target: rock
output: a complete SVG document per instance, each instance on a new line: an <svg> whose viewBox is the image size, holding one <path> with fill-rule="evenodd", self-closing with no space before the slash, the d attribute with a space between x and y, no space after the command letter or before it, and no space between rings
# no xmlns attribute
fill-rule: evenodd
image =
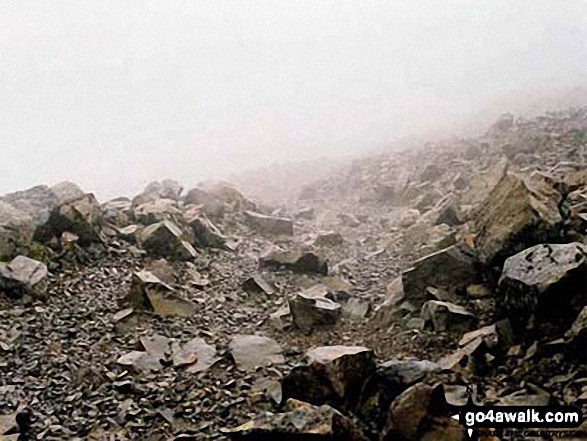
<svg viewBox="0 0 587 441"><path fill-rule="evenodd" d="M102 243L103 239L101 235L102 219L102 212L99 204L93 194L87 194L82 197L77 199L67 201L53 209L50 213L49 217L45 223L38 226L35 232L33 240L43 243L48 243L55 237L59 239L64 232L69 232L79 236L79 246L87 246L93 243Z"/></svg>
<svg viewBox="0 0 587 441"><path fill-rule="evenodd" d="M234 440L253 441L288 440L292 441L299 440L334 441L367 441L359 428L353 422L338 411L327 405L315 406L291 399L286 404L285 413L262 415L251 421L231 430L225 430L229 437Z"/></svg>
<svg viewBox="0 0 587 441"><path fill-rule="evenodd" d="M371 309L371 303L367 301L363 301L357 298L351 298L343 305L342 310L342 315L352 320L363 320L367 315Z"/></svg>
<svg viewBox="0 0 587 441"><path fill-rule="evenodd" d="M504 319L493 324L467 333L463 336L459 342L459 346L464 347L478 338L482 339L486 347L491 351L498 351L502 353L508 350L513 343L513 332L510 323L508 319Z"/></svg>
<svg viewBox="0 0 587 441"><path fill-rule="evenodd" d="M506 258L530 246L549 241L549 239L558 237L558 228L563 220L557 206L561 203L561 195L545 181L536 177L532 179L523 179L513 174L506 174L491 192L474 218L473 223L474 230L477 234L474 240L475 245L483 262L499 265Z"/></svg>
<svg viewBox="0 0 587 441"><path fill-rule="evenodd" d="M457 226L464 223L462 215L455 196L450 194L441 199L432 209L424 215L424 219L429 221L434 225L444 224L450 226Z"/></svg>
<svg viewBox="0 0 587 441"><path fill-rule="evenodd" d="M167 220L177 223L182 221L181 211L178 205L177 201L169 199L155 199L155 200L143 203L137 206L134 210L133 216L136 221L137 222L144 225L149 225Z"/></svg>
<svg viewBox="0 0 587 441"><path fill-rule="evenodd" d="M399 226L403 228L407 228L411 226L417 222L420 217L420 213L421 212L416 209L409 209L402 213L399 223Z"/></svg>
<svg viewBox="0 0 587 441"><path fill-rule="evenodd" d="M471 175L471 179L467 189L462 194L460 198L460 204L478 207L486 200L489 195L505 175L508 169L508 162L506 157L501 157L498 163L490 165L486 169L477 170Z"/></svg>
<svg viewBox="0 0 587 441"><path fill-rule="evenodd" d="M0 291L12 298L21 298L24 296L30 296L33 298L44 298L47 287L47 280L48 271L46 266L42 263L24 256L18 256L8 263L0 263Z"/></svg>
<svg viewBox="0 0 587 441"><path fill-rule="evenodd" d="M301 209L294 213L294 218L298 219L311 220L315 219L315 213L314 209L310 207L306 207L306 208Z"/></svg>
<svg viewBox="0 0 587 441"><path fill-rule="evenodd" d="M177 201L180 199L183 188L178 182L170 179L166 179L160 182L156 181L152 182L146 186L142 193L137 196L133 199L132 204L135 207L147 203L155 202L158 199L167 199Z"/></svg>
<svg viewBox="0 0 587 441"><path fill-rule="evenodd" d="M265 268L278 269L282 268L291 270L300 273L314 273L328 275L328 265L327 261L323 260L315 254L311 252L305 252L298 250L287 251L275 250L267 253L259 258L259 264L261 268Z"/></svg>
<svg viewBox="0 0 587 441"><path fill-rule="evenodd" d="M470 298L477 299L488 298L493 296L492 290L486 286L479 284L473 284L466 287L466 295Z"/></svg>
<svg viewBox="0 0 587 441"><path fill-rule="evenodd" d="M376 310L372 321L378 328L388 328L394 321L400 317L399 310L400 305L405 301L405 294L403 288L402 277L398 277L391 282L391 283L387 285L387 292L385 301Z"/></svg>
<svg viewBox="0 0 587 441"><path fill-rule="evenodd" d="M540 244L525 250L506 260L497 290L497 306L504 316L509 317L515 327L526 326L533 315L540 322L548 321L568 327L587 302L585 294L585 282L587 278L587 247L579 243L567 244Z"/></svg>
<svg viewBox="0 0 587 441"><path fill-rule="evenodd" d="M422 223L418 222L404 231L402 240L404 253L417 256L415 258L420 258L456 244L456 231L452 228L445 224L433 226L426 222Z"/></svg>
<svg viewBox="0 0 587 441"><path fill-rule="evenodd" d="M134 214L132 210L132 202L127 197L120 197L106 202L101 206L103 213L103 217L104 221L121 228L129 225L134 219Z"/></svg>
<svg viewBox="0 0 587 441"><path fill-rule="evenodd" d="M218 228L203 214L201 214L197 211L190 210L185 216L186 221L190 227L199 245L203 247L217 248L218 249L227 250L226 242L226 238Z"/></svg>
<svg viewBox="0 0 587 441"><path fill-rule="evenodd" d="M570 342L570 353L575 357L581 359L587 359L587 306L585 306L579 314L570 329L565 334L565 338Z"/></svg>
<svg viewBox="0 0 587 441"><path fill-rule="evenodd" d="M25 254L34 234L35 226L33 222L33 218L24 211L17 209L6 203L0 201L0 261L6 261L15 257L19 254Z"/></svg>
<svg viewBox="0 0 587 441"><path fill-rule="evenodd" d="M133 273L129 292L127 298L132 306L136 308L151 310L161 317L170 316L191 317L196 311L196 305L189 301L181 298L177 296L172 288L164 283L151 273L145 270Z"/></svg>
<svg viewBox="0 0 587 441"><path fill-rule="evenodd" d="M76 184L69 181L64 181L50 187L50 191L57 196L58 202L60 204L73 200L81 198L85 195L85 192L79 188Z"/></svg>
<svg viewBox="0 0 587 441"><path fill-rule="evenodd" d="M506 396L500 398L496 405L507 406L547 406L551 404L551 395L546 391L530 383L527 383L526 390L520 390Z"/></svg>
<svg viewBox="0 0 587 441"><path fill-rule="evenodd" d="M271 326L275 329L279 331L283 331L290 326L289 320L291 317L291 312L289 307L290 306L286 304L281 307L276 311L269 316L269 322Z"/></svg>
<svg viewBox="0 0 587 441"><path fill-rule="evenodd" d="M185 196L184 201L186 205L196 205L200 206L217 202L222 202L207 191L199 187L196 187L189 190Z"/></svg>
<svg viewBox="0 0 587 441"><path fill-rule="evenodd" d="M50 211L59 205L59 197L45 185L40 185L29 189L8 194L0 197L0 202L7 204L19 212L24 213L30 217L35 225L43 224L48 220Z"/></svg>
<svg viewBox="0 0 587 441"><path fill-rule="evenodd" d="M412 267L402 273L403 288L406 299L418 307L422 306L426 299L426 288L430 286L446 290L450 295L459 294L464 290L466 286L476 282L480 276L478 270L475 252L463 244L457 244L422 258L414 262Z"/></svg>
<svg viewBox="0 0 587 441"><path fill-rule="evenodd" d="M448 302L431 300L426 302L422 308L421 317L424 321L424 327L433 329L435 331L457 331L462 332L467 331L473 328L477 321L475 316L462 307Z"/></svg>
<svg viewBox="0 0 587 441"><path fill-rule="evenodd" d="M468 367L475 368L475 364L480 357L485 354L486 348L482 337L478 337L465 346L446 356L439 360L437 363L443 370L451 370L460 371Z"/></svg>
<svg viewBox="0 0 587 441"><path fill-rule="evenodd" d="M263 277L259 275L254 276L249 278L243 282L242 287L244 291L250 294L261 294L270 295L274 293L275 291L274 287L263 279Z"/></svg>
<svg viewBox="0 0 587 441"><path fill-rule="evenodd" d="M146 270L157 278L164 283L168 285L175 283L176 279L175 271L172 265L165 259L161 258L147 263Z"/></svg>
<svg viewBox="0 0 587 441"><path fill-rule="evenodd" d="M449 417L437 417L432 419L432 421L426 430L420 441L465 441L469 439L466 433L464 426L460 425L457 421Z"/></svg>
<svg viewBox="0 0 587 441"><path fill-rule="evenodd" d="M318 235L313 243L314 246L321 247L332 247L339 246L344 244L344 240L341 234L333 231L330 231L322 233L318 234Z"/></svg>
<svg viewBox="0 0 587 441"><path fill-rule="evenodd" d="M235 335L229 344L229 348L232 355L238 368L245 371L255 371L257 368L269 366L275 364L280 364L286 362L282 354L282 349L276 341L267 337L252 335Z"/></svg>
<svg viewBox="0 0 587 441"><path fill-rule="evenodd" d="M445 170L441 165L434 163L430 163L425 166L422 171L420 175L420 179L422 182L427 181L436 181L444 174Z"/></svg>
<svg viewBox="0 0 587 441"><path fill-rule="evenodd" d="M406 390L394 400L389 410L386 427L384 429L382 439L383 441L399 439L410 441L419 441L422 437L430 428L431 417L442 415L446 407L442 385L438 385L433 387L423 383L417 383Z"/></svg>
<svg viewBox="0 0 587 441"><path fill-rule="evenodd" d="M337 216L341 221L343 225L349 227L354 228L359 226L360 225L360 221L353 215L348 213L341 213Z"/></svg>
<svg viewBox="0 0 587 441"><path fill-rule="evenodd" d="M337 408L353 409L358 405L360 393L365 382L375 371L375 360L373 351L367 348L359 346L324 346L309 350L306 354L308 365L295 367L282 381L283 398L293 398L319 405L327 403Z"/></svg>
<svg viewBox="0 0 587 441"><path fill-rule="evenodd" d="M288 301L294 325L303 331L308 332L317 327L333 325L337 322L341 314L341 305L332 300L332 294L325 286L320 284L306 290L296 293L294 297Z"/></svg>
<svg viewBox="0 0 587 441"><path fill-rule="evenodd" d="M151 257L158 258L165 258L178 259L185 258L185 245L183 242L183 234L181 230L177 225L170 221L163 221L158 223L149 225L140 234L140 241L143 248Z"/></svg>
<svg viewBox="0 0 587 441"><path fill-rule="evenodd" d="M137 237L140 237L140 234L143 229L142 227L133 224L122 228L117 228L115 229L117 236L132 244L135 244L137 240Z"/></svg>
<svg viewBox="0 0 587 441"><path fill-rule="evenodd" d="M265 215L252 211L247 210L243 212L246 222L262 234L271 235L293 235L293 221L287 218L275 217Z"/></svg>

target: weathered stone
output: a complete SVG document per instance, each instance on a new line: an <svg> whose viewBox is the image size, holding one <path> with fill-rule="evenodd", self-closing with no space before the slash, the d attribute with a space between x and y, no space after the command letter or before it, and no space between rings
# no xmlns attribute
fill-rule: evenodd
<svg viewBox="0 0 587 441"><path fill-rule="evenodd" d="M373 320L377 327L386 328L390 326L396 319L400 318L399 307L405 300L405 294L403 288L402 277L398 277L387 285L387 292L385 301L375 310L375 314Z"/></svg>
<svg viewBox="0 0 587 441"><path fill-rule="evenodd" d="M329 232L320 233L316 238L313 243L314 246L321 247L330 247L339 246L343 244L344 240L341 234L333 231L327 231Z"/></svg>
<svg viewBox="0 0 587 441"><path fill-rule="evenodd" d="M540 244L525 250L506 260L497 290L497 305L501 312L510 319L515 327L526 326L533 315L539 322L548 321L568 326L587 302L586 290L587 276L587 247L579 243L567 244Z"/></svg>
<svg viewBox="0 0 587 441"><path fill-rule="evenodd" d="M262 234L273 235L293 235L293 220L285 218L268 216L252 211L247 210L243 212L245 219L250 226L254 228Z"/></svg>
<svg viewBox="0 0 587 441"><path fill-rule="evenodd" d="M487 349L493 352L498 352L505 353L513 343L513 332L510 323L508 319L504 319L493 324L467 333L463 336L459 342L459 346L463 347L467 345L478 338L482 339Z"/></svg>
<svg viewBox="0 0 587 441"><path fill-rule="evenodd" d="M166 180L152 182L146 186L142 193L135 197L132 202L133 207L137 207L143 204L153 202L159 199L179 200L182 192L183 188L178 182L170 179L164 179Z"/></svg>
<svg viewBox="0 0 587 441"><path fill-rule="evenodd" d="M196 210L190 210L185 216L186 221L190 227L199 245L206 247L214 248L226 250L226 238L218 228L218 227L211 222L203 213L200 213Z"/></svg>
<svg viewBox="0 0 587 441"><path fill-rule="evenodd" d="M286 304L281 307L276 311L269 316L269 322L271 326L275 329L279 331L283 331L290 326L289 320L291 317L291 312L289 307L290 306Z"/></svg>
<svg viewBox="0 0 587 441"><path fill-rule="evenodd" d="M249 278L243 282L242 287L245 292L252 294L261 294L270 295L274 293L275 291L274 287L263 279L262 275L256 275Z"/></svg>
<svg viewBox="0 0 587 441"><path fill-rule="evenodd" d="M28 246L32 239L35 228L32 217L25 212L15 208L5 202L0 201L0 261L6 261L16 257L16 255L26 253Z"/></svg>
<svg viewBox="0 0 587 441"><path fill-rule="evenodd" d="M79 246L86 246L95 243L102 243L103 239L100 232L102 224L102 212L99 204L93 194L87 194L82 197L77 199L67 201L52 210L47 221L37 227L34 236L34 240L44 243L48 243L54 238L60 238L63 233L67 231L79 236Z"/></svg>
<svg viewBox="0 0 587 441"><path fill-rule="evenodd" d="M189 190L185 196L184 199L185 204L190 205L198 205L198 206L212 203L216 202L220 202L218 199L207 191L199 187L196 187Z"/></svg>
<svg viewBox="0 0 587 441"><path fill-rule="evenodd" d="M417 222L420 217L420 213L421 212L416 209L409 209L402 213L401 217L399 221L399 226L403 228L407 228L411 226Z"/></svg>
<svg viewBox="0 0 587 441"><path fill-rule="evenodd" d="M328 274L328 264L314 253L297 250L287 251L275 250L267 253L259 258L259 264L261 268L265 268L278 269L282 268L291 270L295 272L304 273L316 273L326 275Z"/></svg>
<svg viewBox="0 0 587 441"><path fill-rule="evenodd" d="M406 299L420 308L426 300L426 288L430 286L443 289L452 295L461 293L466 286L476 282L479 278L475 252L463 244L458 244L421 258L413 263L413 267L403 272L402 276L403 288Z"/></svg>
<svg viewBox="0 0 587 441"><path fill-rule="evenodd" d="M0 198L0 202L6 203L19 212L23 212L32 218L35 225L43 224L48 220L50 211L59 205L59 197L45 185L40 185L29 189L4 195Z"/></svg>
<svg viewBox="0 0 587 441"><path fill-rule="evenodd" d="M548 406L551 402L552 398L548 392L528 382L525 390L520 390L506 396L500 398L497 405L506 406Z"/></svg>
<svg viewBox="0 0 587 441"><path fill-rule="evenodd" d="M463 224L463 217L457 204L456 196L449 194L441 199L432 209L424 215L424 219L429 221L434 225L445 224L449 226L457 226Z"/></svg>
<svg viewBox="0 0 587 441"><path fill-rule="evenodd" d="M151 310L160 316L170 316L191 317L196 311L196 305L189 301L181 298L177 296L172 288L164 283L148 271L134 272L132 276L131 286L127 298L132 306L136 308Z"/></svg>
<svg viewBox="0 0 587 441"><path fill-rule="evenodd" d="M506 258L524 249L558 236L558 228L562 221L558 206L561 201L561 195L545 181L536 177L532 179L523 179L513 174L506 174L488 196L480 210L474 218L474 229L477 233L474 242L482 261L492 264L500 264Z"/></svg>
<svg viewBox="0 0 587 441"><path fill-rule="evenodd" d="M285 413L260 415L255 419L236 428L225 431L231 439L247 441L265 441L276 440L293 441L297 440L320 441L367 441L361 430L348 418L328 405L316 406L291 399L286 402Z"/></svg>
<svg viewBox="0 0 587 441"><path fill-rule="evenodd" d="M332 293L323 285L319 284L309 289L296 293L294 297L289 300L289 306L293 320L294 325L298 328L307 332L317 327L323 326L334 325L338 320L341 314L341 306L332 299Z"/></svg>
<svg viewBox="0 0 587 441"><path fill-rule="evenodd" d="M260 367L271 366L269 365L284 363L285 360L282 354L282 349L276 341L267 337L252 335L235 335L229 344L229 348L238 368L245 371L253 371Z"/></svg>
<svg viewBox="0 0 587 441"><path fill-rule="evenodd" d="M459 371L469 368L467 367L474 368L474 365L481 355L485 354L486 347L482 338L478 337L465 346L446 356L439 360L437 363L442 369Z"/></svg>
<svg viewBox="0 0 587 441"><path fill-rule="evenodd" d="M421 317L424 321L424 325L425 329L430 328L436 331L455 331L464 332L473 328L477 321L475 315L469 312L464 307L447 302L432 300L427 302L422 306Z"/></svg>
<svg viewBox="0 0 587 441"><path fill-rule="evenodd" d="M181 248L184 248L183 242L183 234L179 227L171 221L163 221L158 223L147 226L140 234L140 242L145 251L151 256L157 258L169 258L176 259L185 258L185 251Z"/></svg>
<svg viewBox="0 0 587 441"><path fill-rule="evenodd" d="M47 279L48 271L46 266L42 263L24 256L18 256L8 263L0 263L0 291L12 298L21 298L24 296L30 296L33 298L44 298L47 287Z"/></svg>
<svg viewBox="0 0 587 441"><path fill-rule="evenodd" d="M172 221L177 223L181 221L181 210L179 209L177 201L169 199L155 199L155 200L143 203L137 206L134 210L134 219L139 223L145 225L149 225L167 220Z"/></svg>
<svg viewBox="0 0 587 441"><path fill-rule="evenodd" d="M339 213L338 216L344 226L345 226L353 228L357 227L360 225L360 221L353 215L348 213Z"/></svg>
<svg viewBox="0 0 587 441"><path fill-rule="evenodd" d="M129 225L134 220L134 214L132 210L132 204L129 198L121 197L105 202L107 203L102 204L103 217L104 221L121 228Z"/></svg>
<svg viewBox="0 0 587 441"><path fill-rule="evenodd" d="M54 193L57 197L59 204L69 201L81 198L85 195L85 192L78 186L74 183L69 181L64 181L50 187L50 191Z"/></svg>
<svg viewBox="0 0 587 441"><path fill-rule="evenodd" d="M434 387L428 385L423 383L417 383L406 390L394 400L389 410L387 422L386 426L383 431L382 441L391 441L395 439L400 439L408 441L418 441L430 428L431 417L443 415L446 405L443 388L440 384Z"/></svg>
<svg viewBox="0 0 587 441"><path fill-rule="evenodd" d="M477 170L471 175L471 179L467 189L462 193L460 200L461 205L478 206L483 203L491 192L505 175L508 169L508 162L506 157L501 157L498 163L493 164L482 170Z"/></svg>
<svg viewBox="0 0 587 441"><path fill-rule="evenodd" d="M290 374L284 378L282 385L283 394L284 398L294 398L317 405L328 403L338 408L354 409L358 405L360 392L365 382L375 371L375 361L373 351L367 348L358 346L327 346L311 349L306 354L308 365L295 367Z"/></svg>
<svg viewBox="0 0 587 441"><path fill-rule="evenodd" d="M360 299L356 298L351 298L343 305L342 310L342 315L352 320L363 320L367 315L371 309L371 303L368 301L364 301Z"/></svg>
<svg viewBox="0 0 587 441"><path fill-rule="evenodd" d="M295 212L294 215L295 218L298 219L310 220L315 219L315 213L314 209L310 207L306 207Z"/></svg>
<svg viewBox="0 0 587 441"><path fill-rule="evenodd" d="M452 228L445 224L433 226L427 222L422 223L418 222L405 230L403 233L403 241L402 239L404 253L416 256L416 258L420 258L426 255L433 253L451 246L456 243L456 231Z"/></svg>

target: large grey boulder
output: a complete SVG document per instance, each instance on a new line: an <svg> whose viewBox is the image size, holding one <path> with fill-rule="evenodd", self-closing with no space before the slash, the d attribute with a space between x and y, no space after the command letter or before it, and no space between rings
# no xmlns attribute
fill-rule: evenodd
<svg viewBox="0 0 587 441"><path fill-rule="evenodd" d="M505 261L497 292L497 305L502 314L510 318L512 324L520 326L527 325L531 317L544 321L557 322L564 326L570 324L587 302L586 288L587 284L587 247L580 243L571 243L567 244L541 244L527 249L511 257Z"/></svg>
<svg viewBox="0 0 587 441"><path fill-rule="evenodd" d="M50 191L55 194L60 204L72 200L82 198L86 193L78 186L74 183L69 181L64 181L50 187Z"/></svg>
<svg viewBox="0 0 587 441"><path fill-rule="evenodd" d="M159 198L152 201L148 201L139 205L134 208L133 216L136 221L144 225L148 225L166 220L169 220L178 223L181 219L181 211L176 200Z"/></svg>
<svg viewBox="0 0 587 441"><path fill-rule="evenodd" d="M168 199L176 201L180 199L183 188L176 180L166 179L165 180L152 182L146 186L142 193L136 196L133 200L133 206L135 207L149 202L153 202L159 199Z"/></svg>
<svg viewBox="0 0 587 441"><path fill-rule="evenodd" d="M184 240L183 232L177 225L170 221L164 221L150 225L141 231L140 236L140 243L149 256L157 258L165 258L189 260L197 256L196 252L188 241Z"/></svg>
<svg viewBox="0 0 587 441"><path fill-rule="evenodd" d="M0 291L9 297L14 298L21 298L24 296L30 296L33 298L44 298L47 287L47 280L48 271L46 266L42 263L24 256L18 256L8 263L4 263L0 262Z"/></svg>
<svg viewBox="0 0 587 441"><path fill-rule="evenodd" d="M32 217L22 210L17 209L5 202L0 202L0 261L6 261L25 251L33 236L35 228Z"/></svg>

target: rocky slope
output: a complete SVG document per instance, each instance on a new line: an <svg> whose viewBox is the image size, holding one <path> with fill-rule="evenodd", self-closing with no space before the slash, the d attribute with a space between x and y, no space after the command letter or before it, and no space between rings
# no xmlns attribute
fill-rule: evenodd
<svg viewBox="0 0 587 441"><path fill-rule="evenodd" d="M450 416L451 407L466 402L467 385L474 385L476 402L488 404L577 404L587 411L587 238L587 109L573 109L528 120L503 117L481 137L428 144L419 149L364 158L304 187L299 196L272 207L246 197L234 187L219 183L187 190L170 180L153 183L132 200L121 198L101 203L71 183L38 187L0 197L0 434L3 439L177 440L194 439L466 440L464 431Z"/></svg>

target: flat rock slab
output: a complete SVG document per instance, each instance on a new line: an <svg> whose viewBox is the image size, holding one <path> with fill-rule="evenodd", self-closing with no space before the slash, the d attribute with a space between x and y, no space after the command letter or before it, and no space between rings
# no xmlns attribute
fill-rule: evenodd
<svg viewBox="0 0 587 441"><path fill-rule="evenodd" d="M0 263L0 290L10 297L15 298L19 298L25 295L30 295L38 298L44 296L47 288L46 279L49 271L44 263L29 258L24 256L18 256L8 263Z"/></svg>
<svg viewBox="0 0 587 441"><path fill-rule="evenodd" d="M465 332L472 329L475 325L477 321L475 315L469 312L464 308L449 302L432 300L426 302L423 306L421 312L421 317L424 321L424 328L431 328L436 331L458 331Z"/></svg>
<svg viewBox="0 0 587 441"><path fill-rule="evenodd" d="M245 371L253 371L260 367L264 367L276 364L284 363L285 359L282 354L283 351L280 345L273 339L266 337L254 335L238 335L233 337L229 344L229 348L232 355L238 368Z"/></svg>
<svg viewBox="0 0 587 441"><path fill-rule="evenodd" d="M293 235L294 232L293 227L293 220L286 218L269 216L249 210L245 210L243 213L248 224L257 230L262 234L275 235Z"/></svg>

